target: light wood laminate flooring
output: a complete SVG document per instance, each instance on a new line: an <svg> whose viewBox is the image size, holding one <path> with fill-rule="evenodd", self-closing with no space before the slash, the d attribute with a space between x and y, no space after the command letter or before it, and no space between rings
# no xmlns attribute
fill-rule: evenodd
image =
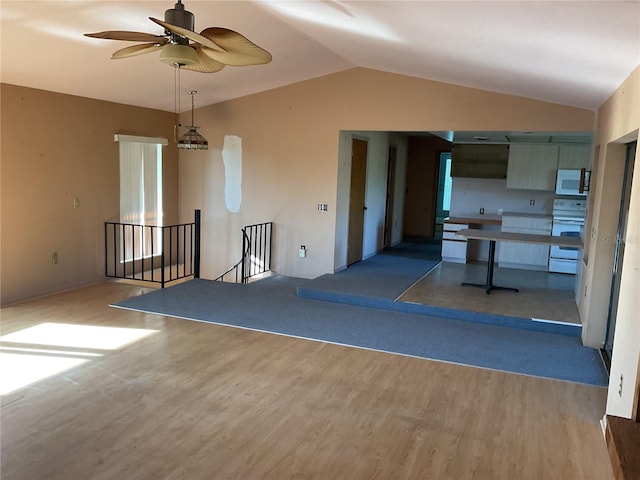
<svg viewBox="0 0 640 480"><path fill-rule="evenodd" d="M1 324L4 341L2 353L48 360L63 358L83 359L84 363L13 391L2 397L2 480L79 479L331 479L612 479L612 472L599 422L605 410L606 389L468 367L112 308L107 304L147 291L139 287L115 283L104 283L3 308ZM50 334L31 343L6 335L38 331L44 322L50 333L62 327L62 341ZM139 333L141 328L151 331L136 341L116 348L111 333ZM3 364L3 373L21 368L14 356ZM74 327L104 327L95 331L79 328L76 341L69 340Z"/></svg>
<svg viewBox="0 0 640 480"><path fill-rule="evenodd" d="M461 282L484 283L486 278L486 262L473 262L465 264L443 262L420 280L397 300L434 306L501 315L557 321L579 324L581 323L575 300L574 287L576 277L572 275L495 267L494 284L521 289L518 293L509 291L493 290L488 296L484 289L471 287L461 286Z"/></svg>

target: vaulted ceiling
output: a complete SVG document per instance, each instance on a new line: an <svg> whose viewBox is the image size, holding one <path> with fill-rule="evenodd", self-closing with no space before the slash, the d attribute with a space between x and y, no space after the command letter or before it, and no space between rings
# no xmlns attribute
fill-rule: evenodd
<svg viewBox="0 0 640 480"><path fill-rule="evenodd" d="M187 9L195 14L196 32L210 26L220 26L236 30L273 54L273 61L266 65L224 68L221 72L205 74L182 70L179 77L180 111L190 109L189 90L198 90L195 106L203 106L355 67L364 67L596 110L640 62L640 1L348 1L332 0L300 1L286 0L222 1L183 0ZM163 18L164 11L173 7L173 0L160 1L0 1L1 32L1 81L7 83L169 111L178 109L174 99L175 69L159 61L158 52L111 61L112 52L130 43L87 38L83 33L111 30L126 30L162 34L163 30L147 17Z"/></svg>

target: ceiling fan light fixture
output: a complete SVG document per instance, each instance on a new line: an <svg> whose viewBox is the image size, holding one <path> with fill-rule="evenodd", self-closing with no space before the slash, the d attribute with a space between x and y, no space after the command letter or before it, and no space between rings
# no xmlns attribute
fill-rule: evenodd
<svg viewBox="0 0 640 480"><path fill-rule="evenodd" d="M177 44L170 44L170 43L163 46L160 54L160 60L163 62L173 66L191 66L199 63L198 57L194 48L190 46Z"/></svg>

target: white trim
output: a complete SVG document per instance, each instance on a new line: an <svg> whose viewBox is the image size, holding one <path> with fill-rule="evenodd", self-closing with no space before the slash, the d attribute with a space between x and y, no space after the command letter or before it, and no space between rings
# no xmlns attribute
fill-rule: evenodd
<svg viewBox="0 0 640 480"><path fill-rule="evenodd" d="M160 137L152 137L136 136L120 134L114 134L114 142L133 142L140 143L159 144L164 146L168 145L168 139Z"/></svg>

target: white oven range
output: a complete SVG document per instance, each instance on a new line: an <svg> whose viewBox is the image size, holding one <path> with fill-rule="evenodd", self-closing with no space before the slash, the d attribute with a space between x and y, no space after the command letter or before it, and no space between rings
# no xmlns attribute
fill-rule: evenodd
<svg viewBox="0 0 640 480"><path fill-rule="evenodd" d="M585 223L586 205L586 199L556 198L553 204L552 236L565 236L580 237ZM549 267L549 272L576 274L579 257L579 249L567 247L551 246L550 250Z"/></svg>

